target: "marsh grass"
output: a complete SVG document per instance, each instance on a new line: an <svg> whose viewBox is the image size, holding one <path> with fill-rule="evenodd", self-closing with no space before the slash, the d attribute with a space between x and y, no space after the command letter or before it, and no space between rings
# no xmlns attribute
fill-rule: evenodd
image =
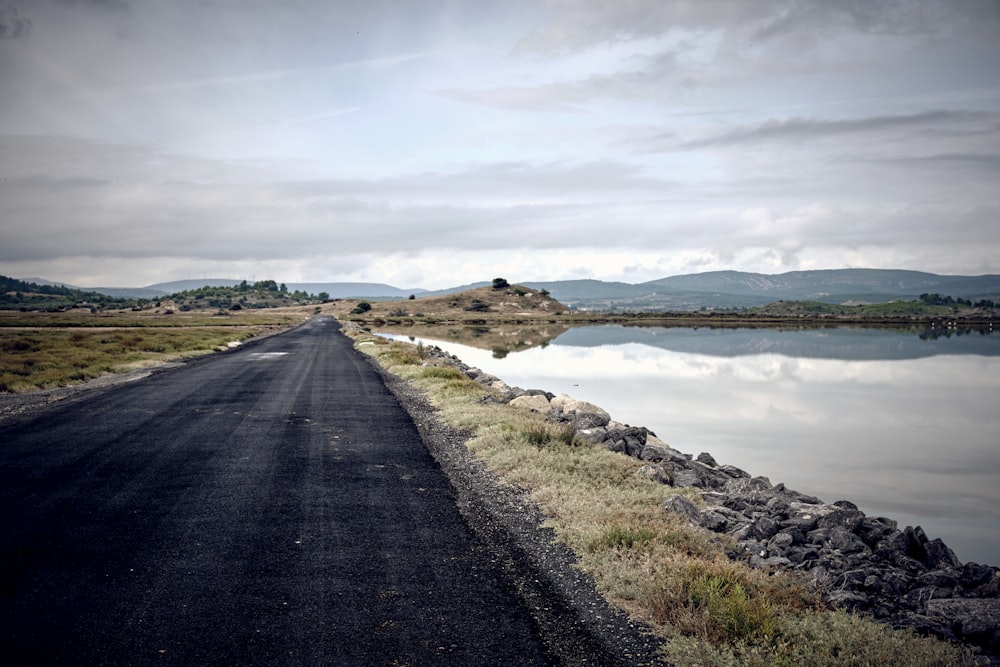
<svg viewBox="0 0 1000 667"><path fill-rule="evenodd" d="M200 319L188 320L187 326L141 325L127 327L105 326L91 326L94 320L88 315L70 319L67 313L18 313L16 317L9 314L0 319L0 323L8 325L29 321L36 325L31 328L0 328L0 392L23 392L68 385L95 378L110 373L120 372L161 362L210 352L225 347L230 341L241 341L278 326L274 322L287 321L285 316L270 319L266 325L248 325L246 319L241 326L229 325L205 326ZM120 321L121 317L101 319L105 322ZM170 320L174 325L185 320ZM75 325L61 326L67 322L75 322ZM139 322L152 321L147 317Z"/></svg>
<svg viewBox="0 0 1000 667"><path fill-rule="evenodd" d="M568 429L545 422L540 416L481 401L490 391L450 367L424 366L415 346L367 336L363 339L376 344L363 347L390 371L422 388L447 423L475 433L466 445L507 483L527 490L547 518L545 523L576 553L580 567L592 575L605 597L651 625L664 641L664 660L679 665L957 665L969 663L968 655L947 643L912 636L861 617L826 610L817 594L790 575L755 570L726 556L735 550L731 539L689 525L685 520L660 508L668 497L680 493L701 503L693 490L674 489L636 476L637 462L581 440Z"/></svg>

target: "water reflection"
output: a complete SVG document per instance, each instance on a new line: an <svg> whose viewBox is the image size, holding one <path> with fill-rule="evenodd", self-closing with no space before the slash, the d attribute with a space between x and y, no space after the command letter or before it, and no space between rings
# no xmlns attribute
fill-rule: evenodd
<svg viewBox="0 0 1000 667"><path fill-rule="evenodd" d="M791 331L758 330L698 330L609 326L571 329L547 344L496 359L491 351L447 341L437 343L464 360L519 386L569 394L602 406L620 421L649 427L676 448L689 453L710 452L721 463L729 463L829 501L848 498L870 514L893 517L902 524L922 525L931 537L942 537L962 559L1000 564L1000 438L1000 413L996 410L1000 386L1000 336L976 334L923 340L915 333L854 329Z"/></svg>
<svg viewBox="0 0 1000 667"><path fill-rule="evenodd" d="M484 326L430 325L413 324L381 327L379 333L404 337L411 340L424 339L453 343L490 351L495 358L502 359L512 352L518 352L540 346L544 347L551 341L566 332L570 327L555 324Z"/></svg>

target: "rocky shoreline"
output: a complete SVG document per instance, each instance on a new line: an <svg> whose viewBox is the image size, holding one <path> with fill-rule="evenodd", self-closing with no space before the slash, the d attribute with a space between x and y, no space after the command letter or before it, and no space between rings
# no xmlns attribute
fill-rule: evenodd
<svg viewBox="0 0 1000 667"><path fill-rule="evenodd" d="M969 562L963 564L941 539L929 539L920 526L900 528L892 518L866 516L855 504L845 500L828 503L729 465L719 465L710 454L688 455L672 448L647 429L614 422L606 411L592 404L538 390L510 387L499 378L475 368L433 345L425 349L431 361L454 367L473 380L498 392L497 401L544 415L549 421L566 424L585 440L636 459L638 475L672 487L693 487L702 496L703 508L680 494L665 501L663 511L678 513L705 530L732 537L738 547L728 555L757 568L796 572L833 607L868 614L890 625L976 646L993 665L1000 665L1000 568Z"/></svg>

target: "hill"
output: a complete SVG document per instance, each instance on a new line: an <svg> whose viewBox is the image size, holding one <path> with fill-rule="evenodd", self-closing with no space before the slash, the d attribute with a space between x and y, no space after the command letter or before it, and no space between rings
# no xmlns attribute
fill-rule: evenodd
<svg viewBox="0 0 1000 667"><path fill-rule="evenodd" d="M1000 275L941 275L917 271L870 269L840 269L789 272L775 275L734 271L719 271L672 276L637 284L592 280L535 281L522 283L523 287L550 293L553 298L574 309L596 311L675 312L709 310L738 310L765 305L778 301L813 301L832 304L882 303L899 300L914 301L927 292L975 301L986 299L1000 302ZM442 297L491 286L489 282L477 282L441 290L403 289L381 283L343 282L287 283L287 291L318 295L323 293L334 299L406 300L410 297ZM143 298L160 299L174 293L209 287L236 287L241 281L229 279L203 279L168 282L135 288L92 288L88 290L119 298ZM47 284L43 279L33 279L33 283Z"/></svg>
<svg viewBox="0 0 1000 667"><path fill-rule="evenodd" d="M400 301L372 303L365 301L343 300L324 306L324 310L335 313L339 316L369 321L399 321L414 317L443 321L467 322L476 320L489 313L492 321L498 316L516 319L568 313L568 308L543 291L533 289L520 285L511 285L501 279L496 279L493 284L464 291L437 296L415 297Z"/></svg>
<svg viewBox="0 0 1000 667"><path fill-rule="evenodd" d="M934 293L972 300L1000 300L1000 275L964 276L947 276L915 271L868 269L842 269L788 272L774 275L733 271L720 271L674 276L634 285L596 281L528 282L528 286L547 290L556 298L575 309L588 310L680 311L708 309L739 309L765 305L782 300L807 300L835 304L858 303L877 303L898 300L916 300L924 293Z"/></svg>

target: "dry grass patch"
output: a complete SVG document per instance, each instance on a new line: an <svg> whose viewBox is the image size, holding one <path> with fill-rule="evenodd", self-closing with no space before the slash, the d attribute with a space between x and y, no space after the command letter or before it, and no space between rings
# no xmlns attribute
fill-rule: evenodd
<svg viewBox="0 0 1000 667"><path fill-rule="evenodd" d="M364 335L365 349L389 370L423 388L446 422L475 433L467 446L508 483L526 489L547 518L546 524L576 553L581 568L591 574L605 597L651 625L666 642L665 659L680 665L954 665L968 662L968 656L950 645L889 628L866 619L826 610L818 596L790 574L761 572L728 557L734 547L732 540L689 525L684 519L661 508L665 499L680 492L701 503L694 491L677 489L637 477L637 461L580 440L571 430L544 421L543 417L480 401L490 392L451 367L425 366L418 349L412 345Z"/></svg>
<svg viewBox="0 0 1000 667"><path fill-rule="evenodd" d="M207 313L176 315L153 315L146 313L93 313L85 312L43 313L0 311L0 392L24 392L72 384L102 376L225 348L228 343L283 329L307 318L306 312L228 314L214 315Z"/></svg>

